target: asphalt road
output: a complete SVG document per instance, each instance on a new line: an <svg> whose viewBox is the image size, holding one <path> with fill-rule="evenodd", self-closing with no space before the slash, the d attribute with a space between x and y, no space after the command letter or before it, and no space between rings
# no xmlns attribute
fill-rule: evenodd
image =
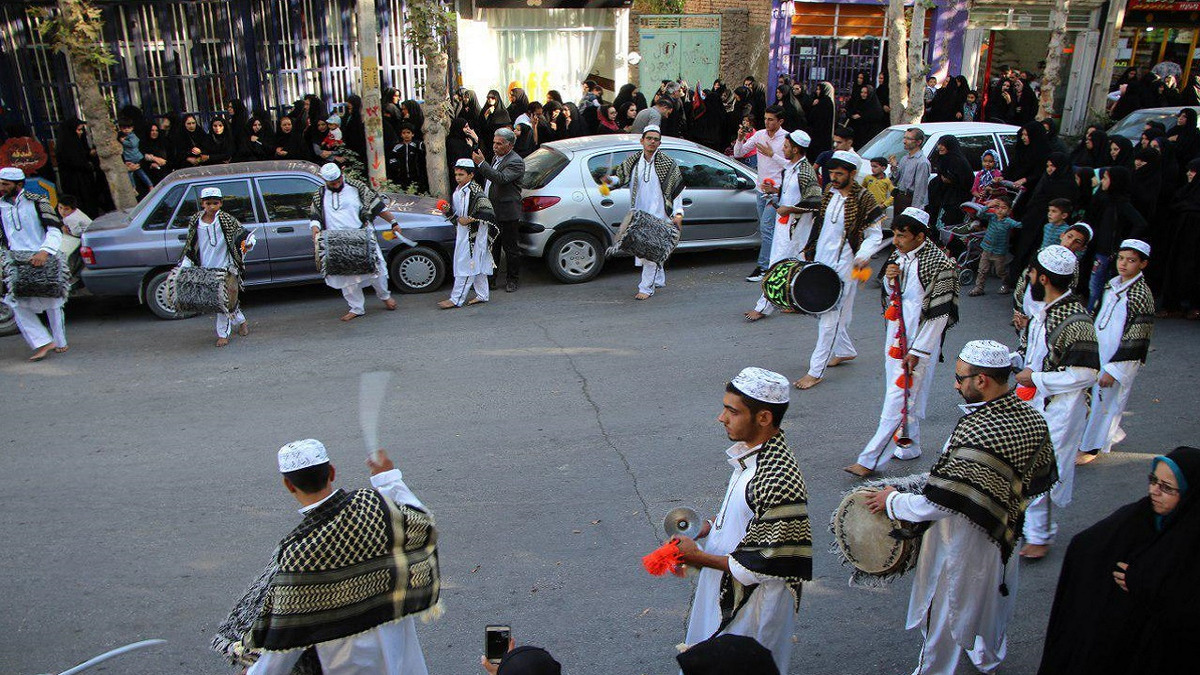
<svg viewBox="0 0 1200 675"><path fill-rule="evenodd" d="M729 443L716 420L724 383L747 364L802 376L816 332L814 318L780 315L752 325L740 318L758 294L743 278L753 256L741 252L680 255L668 269L668 286L648 302L633 301L637 279L628 260L613 263L596 282L561 286L535 265L517 294L498 293L491 304L445 312L433 306L444 294L402 297L400 312L383 312L371 297L366 317L346 325L336 319L346 309L338 293L321 285L247 293L245 308L254 334L215 350L211 317L164 323L129 301L78 301L69 305L70 352L33 365L19 336L0 339L4 518L0 521L1 613L0 673L57 673L96 654L136 640L162 636L170 644L127 656L93 671L138 675L231 673L207 647L215 627L298 517L276 474L275 452L284 442L312 436L328 444L342 486L366 486L365 453L357 422L358 375L376 369L396 371L380 435L412 488L434 510L440 530L445 617L417 628L432 673L478 674L485 623L511 623L517 642L544 645L573 673L673 673L674 646L682 640L691 592L690 581L647 576L639 559L660 543L662 514L682 504L710 513L718 507L729 472L723 453ZM848 573L828 553L827 516L853 481L841 471L874 431L882 392L882 339L876 290L862 289L852 330L861 355L809 393L796 392L784 426L808 481L816 541L815 580L806 586L795 635L794 673L908 673L917 660L920 634L903 630L910 580L880 591L847 588ZM1150 455L1180 444L1196 444L1197 324L1173 320L1157 327L1154 350L1133 391L1122 450L1079 471L1074 504L1061 515L1062 540L1143 493ZM1005 673L1034 672L1063 550L1060 544L1045 561L1023 565ZM1007 299L963 297L963 321L947 337L946 352L954 355L966 340L989 336L1012 344ZM959 413L948 367L939 370L925 423L926 455L910 464L892 463L892 473L925 471Z"/></svg>

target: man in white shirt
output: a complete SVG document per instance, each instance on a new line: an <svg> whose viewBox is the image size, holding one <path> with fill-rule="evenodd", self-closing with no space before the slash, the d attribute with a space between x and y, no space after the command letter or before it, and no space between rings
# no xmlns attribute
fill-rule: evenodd
<svg viewBox="0 0 1200 675"><path fill-rule="evenodd" d="M45 197L24 191L25 175L21 168L5 167L0 170L0 249L31 255L28 263L37 268L61 260L58 256L63 236L61 219ZM17 297L11 288L2 301L12 309L17 327L34 353L29 361L41 361L52 352L62 353L68 350L63 307L66 301L65 288L63 297ZM42 312L46 313L50 328L48 332L38 316Z"/></svg>
<svg viewBox="0 0 1200 675"><path fill-rule="evenodd" d="M436 529L428 510L403 481L403 476L381 449L367 459L372 488L347 491L331 487L337 473L321 441L306 439L286 444L277 454L284 485L301 506L302 522L280 542L272 562L217 631L212 647L240 665L249 665L246 675L288 675L302 658L326 675L428 675L415 628L414 617L436 617L441 611Z"/></svg>
<svg viewBox="0 0 1200 675"><path fill-rule="evenodd" d="M929 524L922 537L908 608L906 628L922 630L923 642L914 675L954 675L961 653L965 651L977 670L984 673L996 672L1007 652L1006 629L1015 607L1019 566L1010 559L1020 533L1016 529L1029 498L1046 492L1055 478L1055 458L1045 420L1011 393L1008 384L1012 360L1008 347L988 339L966 343L955 366L955 387L964 400L964 416L959 420L927 477L923 492L898 492L890 485L868 496L867 509L904 522Z"/></svg>
<svg viewBox="0 0 1200 675"><path fill-rule="evenodd" d="M740 127L733 148L734 158L744 158L752 151L757 151L758 188L756 205L759 218L760 249L755 268L745 279L749 282L760 282L771 262L770 258L776 213L771 205L772 195L765 187L777 187L781 185L783 172L789 163L784 153L783 144L788 132L782 129L783 109L779 106L770 106L764 114L764 129L759 130L747 137L744 129Z"/></svg>
<svg viewBox="0 0 1200 675"><path fill-rule="evenodd" d="M855 270L868 267L871 256L882 247L882 221L885 214L872 195L854 179L859 166L857 155L844 151L836 151L828 162L830 178L803 254L805 259L825 264L834 269L843 282L842 295L837 307L819 317L819 333L807 374L794 383L797 388L806 390L822 382L827 367L834 367L855 358L857 353L848 333L857 286L851 275Z"/></svg>
<svg viewBox="0 0 1200 675"><path fill-rule="evenodd" d="M957 323L959 290L958 268L930 239L929 215L921 209L908 207L893 221L893 240L896 250L884 265L886 282L883 290L885 306L885 398L877 430L853 464L845 468L847 472L863 478L886 465L892 456L898 459L915 459L921 455L920 428L928 386L932 380L945 331Z"/></svg>
<svg viewBox="0 0 1200 675"><path fill-rule="evenodd" d="M788 673L795 614L798 610L802 583L812 579L812 534L807 512L807 492L796 458L787 445L780 424L789 404L789 381L781 374L754 367L743 369L726 387L719 419L734 445L725 452L733 471L719 515L705 523L698 538L707 538L702 548L690 538L678 537L683 564L701 568L684 642L690 647L722 633L752 637L769 650L781 673Z"/></svg>
<svg viewBox="0 0 1200 675"><path fill-rule="evenodd" d="M631 209L646 212L661 220L670 220L677 229L682 227L684 210L682 194L684 187L682 175L677 163L664 153L659 152L662 138L661 129L652 125L643 130L641 141L643 152L631 156L615 168L613 175L602 178L609 189L615 189L625 185L629 185ZM657 288L665 287L665 273L661 264L640 258L635 258L635 264L643 269L635 300L645 300L651 297Z"/></svg>
<svg viewBox="0 0 1200 675"><path fill-rule="evenodd" d="M256 246L255 236L230 214L222 210L223 194L219 188L209 187L201 189L201 209L189 219L185 241L179 266L223 269L236 276L239 288L245 272L244 255ZM245 336L249 334L248 322L238 303L231 312L217 312L215 327L217 336L216 347L228 346L233 327L238 327L238 335Z"/></svg>
<svg viewBox="0 0 1200 675"><path fill-rule="evenodd" d="M1052 245L1040 250L1028 275L1032 298L1038 305L1026 328L1025 368L1016 375L1018 393L1027 392L1028 404L1045 416L1055 448L1059 481L1048 495L1040 495L1028 506L1024 528L1025 545L1019 553L1023 558L1036 559L1045 557L1057 531L1051 506L1064 509L1071 503L1076 455L1087 423L1087 394L1096 381L1100 365L1097 337L1091 316L1070 289L1077 269L1077 260L1073 252L1061 245Z"/></svg>

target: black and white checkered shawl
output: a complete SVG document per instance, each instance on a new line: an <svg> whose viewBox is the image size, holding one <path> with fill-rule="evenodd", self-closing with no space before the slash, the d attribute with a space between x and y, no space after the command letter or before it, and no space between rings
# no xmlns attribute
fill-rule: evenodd
<svg viewBox="0 0 1200 675"><path fill-rule="evenodd" d="M948 316L946 330L956 325L959 319L959 269L956 263L930 240L917 253L917 270L918 280L923 290L922 307L920 319L921 323L943 316ZM891 292L888 285L884 284L881 290L882 303L885 308L889 301ZM884 266L898 263L900 252L894 250Z"/></svg>
<svg viewBox="0 0 1200 675"><path fill-rule="evenodd" d="M868 228L883 218L885 214L872 195L853 179L849 185L850 194L845 198L844 213L845 241L850 244L852 252L856 255L865 238L865 233ZM833 187L831 183L826 187L818 209L814 217L814 224L803 250L809 260L814 260L816 246L823 228L827 208L832 196Z"/></svg>
<svg viewBox="0 0 1200 675"><path fill-rule="evenodd" d="M664 211L669 219L673 213L673 202L682 192L685 186L683 176L677 162L661 151L656 151L653 158L653 165L664 200ZM628 184L630 188L630 205L637 203L638 186L640 181L634 174L634 169L640 158L644 157L644 152L638 152L629 156L619 165L614 167L613 175L618 181L616 188Z"/></svg>
<svg viewBox="0 0 1200 675"><path fill-rule="evenodd" d="M488 228L488 250L490 250L499 230L491 203L481 186L473 181L469 181L468 195L467 216L476 220L468 225L468 252L470 257L474 259L475 239L481 226ZM457 225L457 218L452 215L453 222Z"/></svg>
<svg viewBox="0 0 1200 675"><path fill-rule="evenodd" d="M1155 306L1154 298L1144 276L1140 276L1126 291L1127 312L1121 339L1117 349L1110 360L1114 362L1133 361L1144 363L1149 351L1149 345L1153 330Z"/></svg>
<svg viewBox="0 0 1200 675"><path fill-rule="evenodd" d="M1073 366L1083 367L1095 370L1100 370L1098 341L1092 317L1073 294L1053 304L1048 308L1045 328L1048 351L1041 368L1042 372L1058 371ZM1024 343L1028 344L1028 337Z"/></svg>
<svg viewBox="0 0 1200 675"><path fill-rule="evenodd" d="M310 647L322 642L352 636L390 622L438 611L440 585L436 530L432 516L419 509L391 501L373 489L339 491L306 515L302 523L281 541L272 564L256 584L267 583L265 593L248 593L243 602L262 602L249 632L243 636L239 649L224 652L282 651ZM239 606L231 616L247 613Z"/></svg>
<svg viewBox="0 0 1200 675"><path fill-rule="evenodd" d="M342 190L353 189L357 191L361 205L359 216L363 228L368 227L378 215L386 209L386 199L366 183L350 177L343 177L344 185ZM325 196L331 192L323 184L314 195L310 208L310 220L319 223L321 229L326 229L324 207Z"/></svg>
<svg viewBox="0 0 1200 675"><path fill-rule="evenodd" d="M1020 530L1025 509L1030 499L1047 491L1058 479L1054 447L1043 415L1009 392L962 417L952 432L946 448L934 463L923 494L938 507L961 514L988 535L1000 549L1005 562L1010 557Z"/></svg>
<svg viewBox="0 0 1200 675"><path fill-rule="evenodd" d="M1013 290L1012 296L1014 312L1020 314L1024 314L1024 300L1026 292L1029 286L1029 272L1035 267L1031 263L1018 278ZM1015 329L1018 336L1019 350L1024 351L1027 346L1027 331ZM1069 287L1074 288L1078 286L1079 280L1079 271L1078 265L1074 273Z"/></svg>
<svg viewBox="0 0 1200 675"><path fill-rule="evenodd" d="M244 258L240 245L249 235L249 231L232 215L222 210L217 212L217 220L223 235L230 258L235 264L239 277L244 276ZM200 267L198 227L203 211L197 211L188 221L186 237L182 251L180 260L186 257L195 265Z"/></svg>
<svg viewBox="0 0 1200 675"><path fill-rule="evenodd" d="M60 216L44 195L23 191L16 197L17 201L24 199L34 204L40 223L44 229L54 228L62 230L63 226ZM0 225L0 250L7 250L9 246L4 226Z"/></svg>
<svg viewBox="0 0 1200 675"><path fill-rule="evenodd" d="M746 486L746 499L753 515L743 539L730 555L737 563L757 574L784 580L794 597L795 607L799 607L802 582L812 579L812 535L807 509L807 494L804 480L795 456L787 446L783 431L779 431L757 452L755 473ZM720 630L724 629L746 602L757 585L744 586L729 573L724 573L721 580L719 604L722 616Z"/></svg>

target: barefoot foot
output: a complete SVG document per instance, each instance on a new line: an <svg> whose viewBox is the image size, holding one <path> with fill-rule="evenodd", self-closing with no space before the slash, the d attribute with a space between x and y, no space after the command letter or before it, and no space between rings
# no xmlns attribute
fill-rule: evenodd
<svg viewBox="0 0 1200 675"><path fill-rule="evenodd" d="M53 343L48 343L37 350L28 360L32 362L37 362L46 358L54 349Z"/></svg>
<svg viewBox="0 0 1200 675"><path fill-rule="evenodd" d="M810 389L820 383L823 378L814 377L810 375L806 375L793 383L795 387L801 390L805 390Z"/></svg>
<svg viewBox="0 0 1200 675"><path fill-rule="evenodd" d="M218 338L215 343L216 347L220 348L228 345L230 341L229 338Z"/></svg>
<svg viewBox="0 0 1200 675"><path fill-rule="evenodd" d="M348 312L340 318L341 321L346 322L351 321L359 317L360 315L353 312Z"/></svg>

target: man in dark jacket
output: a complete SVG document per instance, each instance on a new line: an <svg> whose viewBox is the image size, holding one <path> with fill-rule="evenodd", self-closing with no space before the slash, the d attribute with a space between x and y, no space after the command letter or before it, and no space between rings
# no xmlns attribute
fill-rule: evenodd
<svg viewBox="0 0 1200 675"><path fill-rule="evenodd" d="M494 159L489 164L478 148L473 151L472 158L476 165L478 179L484 180L484 190L492 205L501 233L496 245L505 253L506 281L505 292L513 292L517 289L522 256L518 242L521 213L521 180L525 171L524 161L513 151L516 138L511 129L501 128L495 131L492 143ZM494 287L494 272L489 284Z"/></svg>

